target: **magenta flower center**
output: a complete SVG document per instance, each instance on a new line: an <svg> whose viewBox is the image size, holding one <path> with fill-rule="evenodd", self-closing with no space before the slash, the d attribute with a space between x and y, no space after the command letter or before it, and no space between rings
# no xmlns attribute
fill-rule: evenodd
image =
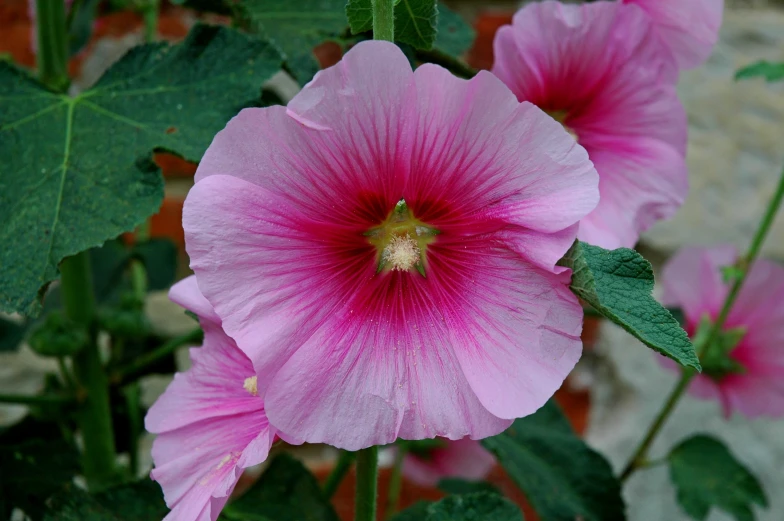
<svg viewBox="0 0 784 521"><path fill-rule="evenodd" d="M372 228L365 233L368 240L377 250L376 258L378 263L377 272L388 271L409 271L415 269L423 276L425 276L427 246L434 241L436 236L439 232L416 218L411 211L405 201L401 199L383 222L378 226Z"/></svg>

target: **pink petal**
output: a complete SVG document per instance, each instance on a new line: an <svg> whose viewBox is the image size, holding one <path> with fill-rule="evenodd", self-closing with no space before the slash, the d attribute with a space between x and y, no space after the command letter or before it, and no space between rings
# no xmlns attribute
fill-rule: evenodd
<svg viewBox="0 0 784 521"><path fill-rule="evenodd" d="M192 368L184 373L178 373L166 391L150 409L145 420L146 430L158 434L154 442L152 452L155 468L150 475L160 483L167 503L173 509L167 519L184 521L194 519L215 521L222 507L238 480L242 469L257 464L266 459L275 434L266 417L262 399L252 394L247 385L248 378L256 378L250 362L233 343L213 322L204 321L205 345L191 350Z"/></svg>
<svg viewBox="0 0 784 521"><path fill-rule="evenodd" d="M202 294L198 286L197 281L195 276L190 276L172 285L169 293L169 297L172 301L195 314L201 319L205 319L219 326L222 322L215 312L212 306Z"/></svg>
<svg viewBox="0 0 784 521"><path fill-rule="evenodd" d="M517 12L512 25L500 29L494 42L496 61L492 70L522 100L529 101L558 118L577 135L578 142L585 147L599 174L601 199L594 213L580 225L581 239L607 247L632 246L640 233L656 220L670 215L681 205L687 191L686 170L684 161L687 125L685 112L678 99L674 84L677 76L677 67L671 55L661 44L649 17L638 8L611 2L599 2L578 6L547 1L530 4Z"/></svg>
<svg viewBox="0 0 784 521"><path fill-rule="evenodd" d="M578 236L583 241L609 249L621 247L633 247L637 241L639 233L646 230L659 220L670 218L684 202L688 190L687 169L684 157L672 147L658 140L640 137L606 138L600 139L585 139L584 144L601 175L599 186L602 203L587 217L581 221Z"/></svg>
<svg viewBox="0 0 784 521"><path fill-rule="evenodd" d="M568 289L568 270L557 276L554 264L576 236L576 224L596 203L596 175L581 148L556 124L530 105L520 105L500 83L484 73L465 83L431 66L411 73L401 51L389 43L358 43L341 64L319 74L284 111L270 108L243 111L216 138L200 168L199 179L185 202L184 221L187 248L199 287L222 320L223 327L251 359L257 375L276 375L257 383L271 422L289 437L353 449L390 442L399 437L479 438L500 432L516 417L536 411L557 389L580 355L581 308ZM385 221L402 197L417 219L439 231L426 247L423 272L377 271L380 255L366 233Z"/></svg>
<svg viewBox="0 0 784 521"><path fill-rule="evenodd" d="M403 464L403 473L410 481L425 486L436 486L441 479L448 478L460 478L468 480L480 480L486 477L495 464L495 458L475 440L465 438L460 440L448 441L446 446L442 448L436 448L425 458L409 453L405 458Z"/></svg>
<svg viewBox="0 0 784 521"><path fill-rule="evenodd" d="M250 358L258 374L275 374L297 348L308 340L319 326L343 300L356 282L345 276L372 264L375 253L360 231L352 232L340 223L314 222L314 218L297 213L285 195L277 194L233 176L214 175L205 178L192 188L185 203L183 217L187 250L201 289L223 319L223 327ZM350 232L357 242L357 251L349 250L353 255L343 260L339 251L332 251L345 244L329 245L330 236L339 237ZM258 393L263 396L270 381L259 381Z"/></svg>
<svg viewBox="0 0 784 521"><path fill-rule="evenodd" d="M490 73L482 71L470 81L460 80L441 67L426 64L416 69L417 100L411 183L406 188L421 207L413 208L415 214L437 227L439 219L428 216L443 210L433 207L433 200L455 201L451 212L467 215L483 214L487 219L498 222L497 228L511 224L537 231L551 233L570 227L596 207L598 177L586 153L562 127L536 107L528 103L519 103L509 89Z"/></svg>
<svg viewBox="0 0 784 521"><path fill-rule="evenodd" d="M456 252L433 253L431 277L411 280L404 274L390 273L391 281L375 277L348 302L346 307L289 359L270 385L265 405L271 420L279 429L314 442L323 442L353 450L369 445L389 443L398 437L413 439L441 436L453 439L465 437L482 438L501 431L510 424L497 418L511 419L537 411L552 395L580 357L582 310L574 297L556 276L531 268L512 253L491 249L477 251L480 245L464 239L459 243L470 252L460 257ZM409 294L410 302L398 301L393 309L367 305L380 291ZM467 280L452 270L459 265L475 276ZM434 303L431 307L417 305L418 301Z"/></svg>
<svg viewBox="0 0 784 521"><path fill-rule="evenodd" d="M664 288L662 303L667 306L681 307L688 321L694 325L698 324L703 315L717 316L728 290L723 281L720 268L724 266L731 266L737 258L737 250L732 246L716 246L710 249L695 247L683 248L667 262L663 269L661 278Z"/></svg>
<svg viewBox="0 0 784 521"><path fill-rule="evenodd" d="M663 44L669 47L676 58L680 68L689 69L699 66L706 61L718 39L718 35L722 20L724 0L622 0L627 4L635 4L644 10L654 21Z"/></svg>

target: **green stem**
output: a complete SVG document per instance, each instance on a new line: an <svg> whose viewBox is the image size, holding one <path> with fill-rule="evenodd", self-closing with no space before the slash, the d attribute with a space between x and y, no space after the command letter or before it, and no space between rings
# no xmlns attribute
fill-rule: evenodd
<svg viewBox="0 0 784 521"><path fill-rule="evenodd" d="M333 497L352 465L356 457L356 453L348 451L341 450L338 460L334 468L327 478L323 486L323 492L325 497L329 499Z"/></svg>
<svg viewBox="0 0 784 521"><path fill-rule="evenodd" d="M38 51L37 55L39 75L42 82L54 91L62 92L67 89L69 82L67 71L68 61L68 43L66 25L65 9L63 0L36 0L36 16Z"/></svg>
<svg viewBox="0 0 784 521"><path fill-rule="evenodd" d="M437 64L445 68L457 76L468 79L473 78L479 71L471 67L461 60L436 49L429 50L417 50L414 55L418 61Z"/></svg>
<svg viewBox="0 0 784 521"><path fill-rule="evenodd" d="M620 479L622 482L628 479L634 471L642 467L646 458L651 445L661 430L688 386L695 373L693 370L684 370L681 377L662 408L654 420L647 433L620 475Z"/></svg>
<svg viewBox="0 0 784 521"><path fill-rule="evenodd" d="M140 403L141 395L141 390L138 382L133 382L121 389L124 397L129 421L129 439L130 473L135 478L139 471L139 460L138 455L139 449L138 445L142 426L141 422L142 414Z"/></svg>
<svg viewBox="0 0 784 521"><path fill-rule="evenodd" d="M144 42L149 43L153 42L157 39L158 17L159 4L158 0L149 0L147 4L142 10L142 14L144 22Z"/></svg>
<svg viewBox="0 0 784 521"><path fill-rule="evenodd" d="M394 0L371 0L373 11L373 35L376 40L394 41Z"/></svg>
<svg viewBox="0 0 784 521"><path fill-rule="evenodd" d="M757 230L753 237L752 242L747 252L738 262L740 274L735 280L726 297L719 315L713 323L704 343L694 347L702 360L716 342L719 336L752 266L756 259L784 198L784 170L782 170L777 187ZM625 481L636 470L643 467L647 459L647 454L650 447L694 377L698 374L694 370L684 369L681 377L635 452L623 470L620 477L621 481Z"/></svg>
<svg viewBox="0 0 784 521"><path fill-rule="evenodd" d="M12 404L35 405L54 405L75 403L76 401L75 397L66 395L57 395L53 394L45 395L26 395L4 394L0 394L0 403Z"/></svg>
<svg viewBox="0 0 784 521"><path fill-rule="evenodd" d="M101 359L94 331L87 346L73 357L73 369L77 382L86 397L76 415L83 441L83 468L88 487L93 490L111 485L116 475L115 459L116 454L111 416L108 381ZM78 324L92 328L95 312L95 300L92 288L89 253L83 252L74 256L64 259L60 265L61 277L61 291L66 316Z"/></svg>
<svg viewBox="0 0 784 521"><path fill-rule="evenodd" d="M355 521L376 521L377 484L378 476L378 446L374 446L361 450L357 454L357 464L355 507Z"/></svg>
<svg viewBox="0 0 784 521"><path fill-rule="evenodd" d="M405 457L408 452L408 444L403 443L396 446L396 452L390 480L384 516L385 521L389 519L395 514L398 509L399 499L402 486L402 468Z"/></svg>
<svg viewBox="0 0 784 521"><path fill-rule="evenodd" d="M181 346L188 344L195 344L201 341L203 334L201 329L197 328L184 335L177 337L166 342L155 350L139 357L132 363L119 369L112 377L112 381L116 383L120 382L137 373L166 356L172 353Z"/></svg>
<svg viewBox="0 0 784 521"><path fill-rule="evenodd" d="M146 268L143 262L138 259L133 259L130 264L131 280L132 288L136 299L143 304L146 298L148 281Z"/></svg>

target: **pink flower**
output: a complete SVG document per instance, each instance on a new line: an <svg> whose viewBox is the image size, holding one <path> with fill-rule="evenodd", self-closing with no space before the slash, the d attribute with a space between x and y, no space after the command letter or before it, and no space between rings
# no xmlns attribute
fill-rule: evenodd
<svg viewBox="0 0 784 521"><path fill-rule="evenodd" d="M753 266L723 329L740 335L740 341L728 353L730 365L722 364L718 371L712 370L711 364L703 362L704 372L693 380L690 392L699 398L719 400L727 417L735 410L748 417L784 415L784 267L766 260L758 260ZM739 257L736 249L730 245L710 248L684 248L670 260L663 270L664 305L681 307L687 322L686 329L693 336L704 316L713 321L718 315L728 291L728 285L723 280L721 268L733 265ZM710 354L716 355L714 347Z"/></svg>
<svg viewBox="0 0 784 521"><path fill-rule="evenodd" d="M408 453L403 460L403 473L410 481L425 486L435 486L444 478L462 478L468 480L480 480L486 477L495 464L495 458L475 440L465 438L460 440L446 441L443 447L435 448L425 455L412 453Z"/></svg>
<svg viewBox="0 0 784 521"><path fill-rule="evenodd" d="M596 209L581 222L578 237L587 242L607 248L634 245L640 234L658 220L670 217L681 205L688 190L685 156L687 126L685 113L677 97L674 84L677 74L676 66L668 51L661 45L648 16L639 8L614 2L599 2L583 5L568 5L547 1L528 5L515 14L512 25L500 28L494 42L495 62L492 72L512 89L519 99L533 102L567 127L586 149L600 176L601 201Z"/></svg>
<svg viewBox="0 0 784 521"><path fill-rule="evenodd" d="M152 452L155 467L151 475L162 487L167 505L172 509L166 521L215 521L244 469L262 462L266 459L276 432L270 425L265 414L263 401L257 391L257 377L250 361L221 329L220 321L199 291L194 276L175 284L170 293L171 299L198 315L205 334L203 347L191 349L192 368L184 373L178 373L166 391L150 409L145 420L147 430L158 435L154 442Z"/></svg>
<svg viewBox="0 0 784 521"><path fill-rule="evenodd" d="M652 19L663 43L668 46L682 69L690 69L698 66L706 61L718 39L718 35L722 20L724 0L621 0L626 4L635 4L644 10Z"/></svg>
<svg viewBox="0 0 784 521"><path fill-rule="evenodd" d="M184 208L185 243L201 290L220 316L225 330L253 362L257 373L274 375L258 385L270 420L277 428L304 441L323 442L352 450L404 439L484 437L503 431L514 418L535 412L555 392L580 356L581 307L567 287L571 274L555 265L576 237L576 223L597 204L597 176L585 153L555 122L531 104L519 102L503 84L486 71L469 81L459 80L438 66L424 65L413 72L403 53L392 43L371 41L358 44L335 66L320 72L286 107L244 109L215 138L200 165Z"/></svg>

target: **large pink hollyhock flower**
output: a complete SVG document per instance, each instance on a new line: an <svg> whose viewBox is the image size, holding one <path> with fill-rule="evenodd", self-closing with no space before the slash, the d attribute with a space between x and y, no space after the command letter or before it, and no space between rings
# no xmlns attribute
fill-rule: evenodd
<svg viewBox="0 0 784 521"><path fill-rule="evenodd" d="M460 80L436 65L423 65L413 72L404 54L392 43L373 41L358 44L335 66L322 71L285 107L243 109L215 138L201 162L184 208L185 243L201 290L222 319L225 330L250 357L258 374L275 375L259 387L271 424L303 441L323 442L352 450L404 439L484 437L503 431L514 418L535 412L555 392L580 356L582 309L568 287L570 272L555 265L576 237L576 223L598 203L597 175L586 154L557 123L531 104L519 102L501 82L485 71L469 81Z"/></svg>
<svg viewBox="0 0 784 521"><path fill-rule="evenodd" d="M568 5L547 1L527 5L515 14L512 25L500 28L494 42L495 63L492 71L513 90L519 99L533 102L566 126L586 149L600 176L601 201L596 209L581 222L578 237L587 242L607 248L634 246L640 233L657 221L671 216L682 204L688 190L685 154L687 128L685 113L676 95L675 84L677 69L672 56L660 43L648 16L639 8L615 2L598 2L582 5Z"/></svg>
<svg viewBox="0 0 784 521"><path fill-rule="evenodd" d="M175 285L170 292L171 299L199 316L205 335L203 347L191 349L192 367L184 373L178 373L166 391L150 409L145 419L146 430L158 435L153 443L152 454L155 465L151 475L162 487L167 505L172 509L166 521L215 521L245 468L258 464L266 459L276 432L266 417L262 398L258 396L256 375L250 361L220 327L220 320L199 291L193 276Z"/></svg>
<svg viewBox="0 0 784 521"><path fill-rule="evenodd" d="M680 68L689 69L699 66L706 61L718 39L719 30L722 22L724 0L620 0L624 3L638 5L652 18L663 44L669 47L676 59Z"/></svg>
<svg viewBox="0 0 784 521"><path fill-rule="evenodd" d="M495 464L495 458L475 440L466 438L459 440L445 441L443 447L434 448L426 454L409 453L405 455L402 469L404 474L410 481L425 486L436 486L443 478L461 478L469 480L480 480L486 477Z"/></svg>
<svg viewBox="0 0 784 521"><path fill-rule="evenodd" d="M736 340L741 339L728 353L729 359L718 365L703 361L703 374L695 378L689 390L699 398L719 400L727 417L735 410L748 417L784 415L784 267L766 260L758 260L754 264L725 324L724 331L733 331ZM739 256L733 246L719 246L711 248L686 247L671 259L663 270L664 305L681 307L687 320L686 329L693 336L703 319L716 320L729 288L723 279L721 267L734 265ZM719 354L713 349L710 358L715 360Z"/></svg>

